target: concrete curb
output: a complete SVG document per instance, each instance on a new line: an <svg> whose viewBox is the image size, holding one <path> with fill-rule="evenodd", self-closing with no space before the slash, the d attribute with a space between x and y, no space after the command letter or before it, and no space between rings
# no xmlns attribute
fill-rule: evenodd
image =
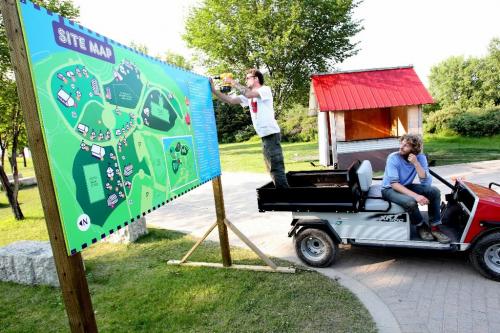
<svg viewBox="0 0 500 333"><path fill-rule="evenodd" d="M327 277L340 283L344 287L356 295L369 312L373 319L380 333L400 333L401 329L399 324L392 312L387 306L374 292L358 281L350 277L331 268L316 268L314 270Z"/></svg>

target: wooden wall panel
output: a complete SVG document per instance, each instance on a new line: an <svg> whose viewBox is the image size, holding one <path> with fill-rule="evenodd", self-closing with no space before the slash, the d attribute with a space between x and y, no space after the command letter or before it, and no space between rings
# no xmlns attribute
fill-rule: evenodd
<svg viewBox="0 0 500 333"><path fill-rule="evenodd" d="M345 129L345 141L383 138L390 137L391 135L391 116L390 111L387 107L383 109L372 109L349 111L344 111Z"/></svg>

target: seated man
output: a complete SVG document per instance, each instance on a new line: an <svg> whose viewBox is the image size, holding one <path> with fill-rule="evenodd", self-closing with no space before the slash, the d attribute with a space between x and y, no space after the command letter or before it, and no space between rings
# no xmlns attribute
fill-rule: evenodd
<svg viewBox="0 0 500 333"><path fill-rule="evenodd" d="M422 147L422 140L419 135L407 134L401 137L399 151L390 154L387 159L382 185L382 195L384 199L397 203L409 212L411 223L416 225L419 236L424 240L430 241L435 239L441 243L450 243L450 238L439 230L439 225L441 224L440 211L440 205L441 199L439 189L431 185L432 178L429 172L427 160L424 154L421 153ZM424 219L418 208L419 203L421 205L428 205L428 221L424 221ZM418 174L420 184L414 184L413 181Z"/></svg>

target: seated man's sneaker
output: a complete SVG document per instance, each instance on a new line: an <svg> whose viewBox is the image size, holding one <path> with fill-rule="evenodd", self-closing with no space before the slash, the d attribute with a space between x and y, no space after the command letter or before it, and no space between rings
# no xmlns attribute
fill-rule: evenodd
<svg viewBox="0 0 500 333"><path fill-rule="evenodd" d="M433 241L434 239L434 238L430 231L424 226L419 226L421 227L417 227L417 231L421 239L425 241Z"/></svg>
<svg viewBox="0 0 500 333"><path fill-rule="evenodd" d="M434 238L440 243L445 244L447 244L451 242L451 239L446 235L438 229L433 229L435 230L431 230L431 233Z"/></svg>

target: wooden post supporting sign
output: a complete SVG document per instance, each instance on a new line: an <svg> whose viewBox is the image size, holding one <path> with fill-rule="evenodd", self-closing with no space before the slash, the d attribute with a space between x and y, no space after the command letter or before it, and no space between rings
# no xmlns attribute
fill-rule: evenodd
<svg viewBox="0 0 500 333"><path fill-rule="evenodd" d="M174 265L180 265L205 267L228 268L248 270L287 273L295 273L295 269L287 267L279 267L254 244L232 223L226 218L223 195L222 185L220 175L212 180L217 220L209 228L205 233L187 253L181 260L169 260L167 264ZM218 263L194 262L188 262L187 259L208 236L213 230L217 225L218 227L222 259L222 265ZM255 253L268 265L266 266L242 265L233 265L231 260L228 236L228 228L250 248Z"/></svg>
<svg viewBox="0 0 500 333"><path fill-rule="evenodd" d="M24 117L36 175L50 241L54 257L66 311L68 316L71 332L97 332L97 328L90 295L84 271L82 258L80 253L68 256L53 183L50 171L46 147L43 139L33 82L29 66L28 56L25 45L16 0L0 0L0 10L2 15L10 50L11 58L15 74L19 98Z"/></svg>
<svg viewBox="0 0 500 333"><path fill-rule="evenodd" d="M224 203L222 187L221 179L220 175L212 181L213 187L214 196L218 228L222 259L224 268L231 266L231 261L227 228L225 222L226 219Z"/></svg>

